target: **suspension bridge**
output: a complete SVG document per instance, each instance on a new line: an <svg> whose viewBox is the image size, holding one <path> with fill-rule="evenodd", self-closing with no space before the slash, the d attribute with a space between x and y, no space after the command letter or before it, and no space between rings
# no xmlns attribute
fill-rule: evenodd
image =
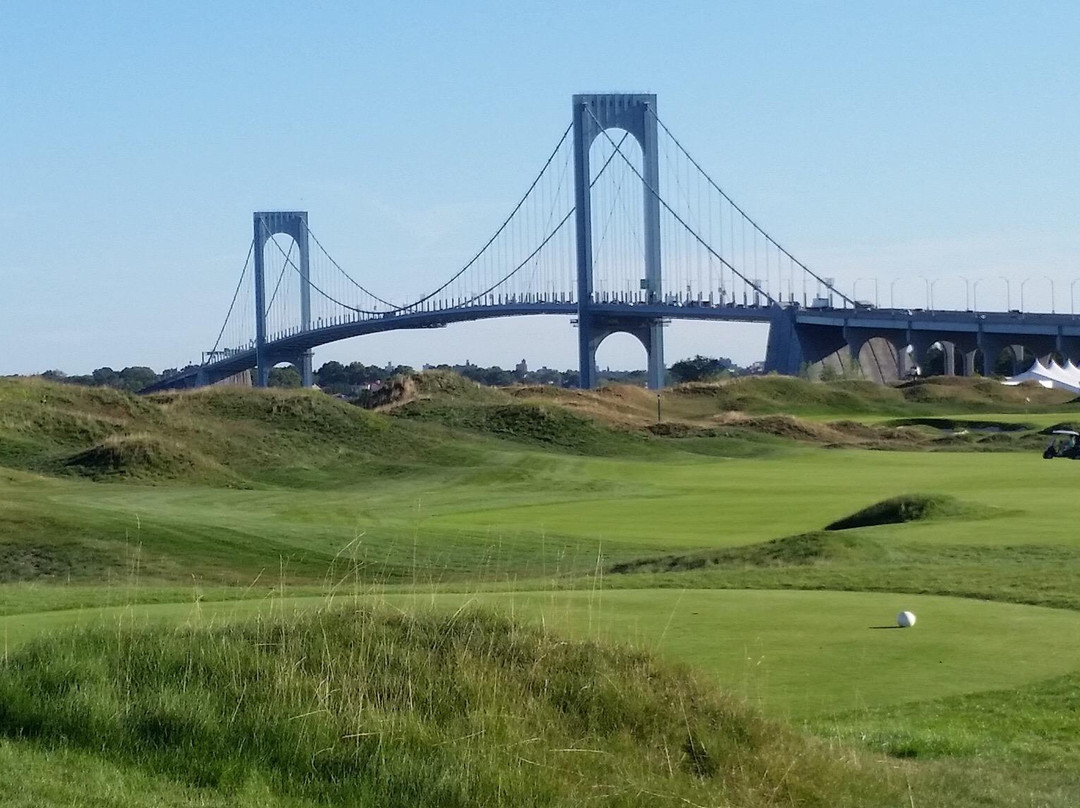
<svg viewBox="0 0 1080 808"><path fill-rule="evenodd" d="M1073 315L883 308L858 301L838 289L834 279L802 263L735 202L687 150L658 115L656 97L649 94L591 94L573 96L572 119L520 199L483 245L427 292L402 301L338 264L310 228L306 211L255 212L253 238L223 324L201 362L155 383L147 391L211 385L254 370L255 385L266 386L271 368L285 362L296 366L306 387L313 384L313 348L341 340L385 331L439 328L466 321L533 315L566 315L576 324L581 387L595 386L597 348L611 333L629 333L641 341L647 353L649 388L664 386L664 325L674 319L768 323L766 370L792 375L832 362L844 370L856 366L882 381L904 376L935 345L943 351L946 373L988 373L1002 353L1080 359L1080 319Z"/></svg>

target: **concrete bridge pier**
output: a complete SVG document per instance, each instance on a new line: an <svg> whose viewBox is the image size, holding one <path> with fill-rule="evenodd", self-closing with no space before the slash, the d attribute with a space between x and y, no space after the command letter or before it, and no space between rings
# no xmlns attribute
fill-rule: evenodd
<svg viewBox="0 0 1080 808"><path fill-rule="evenodd" d="M919 368L924 373L928 350L938 340L934 338L921 333L908 330L907 335L907 343L911 348L911 360L914 366Z"/></svg>
<svg viewBox="0 0 1080 808"><path fill-rule="evenodd" d="M313 352L309 349L300 354L295 364L301 376L301 383L303 388L310 388L314 386L313 363Z"/></svg>
<svg viewBox="0 0 1080 808"><path fill-rule="evenodd" d="M942 349L944 362L944 368L943 375L952 376L956 376L956 348L955 344L949 341L941 341L940 344Z"/></svg>
<svg viewBox="0 0 1080 808"><path fill-rule="evenodd" d="M986 377L992 376L998 358L1005 349L1009 347L1007 337L992 335L980 332L977 338L977 345L982 354L983 361L982 366L982 375Z"/></svg>
<svg viewBox="0 0 1080 808"><path fill-rule="evenodd" d="M965 377L970 377L975 376L978 372L976 367L977 363L977 349L966 350L963 354L963 372Z"/></svg>
<svg viewBox="0 0 1080 808"><path fill-rule="evenodd" d="M842 364L850 364L850 360L844 355L847 344L842 325L833 326L796 323L796 309L776 307L772 315L766 354L766 371L795 376L818 367L833 355L839 355Z"/></svg>

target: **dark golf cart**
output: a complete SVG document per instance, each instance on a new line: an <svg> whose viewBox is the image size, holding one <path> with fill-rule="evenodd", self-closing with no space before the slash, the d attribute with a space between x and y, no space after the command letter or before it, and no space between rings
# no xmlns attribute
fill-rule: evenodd
<svg viewBox="0 0 1080 808"><path fill-rule="evenodd" d="M1058 457L1073 459L1080 459L1080 433L1073 430L1060 430L1053 430L1051 434L1055 437L1044 451L1043 455L1044 459L1051 459Z"/></svg>

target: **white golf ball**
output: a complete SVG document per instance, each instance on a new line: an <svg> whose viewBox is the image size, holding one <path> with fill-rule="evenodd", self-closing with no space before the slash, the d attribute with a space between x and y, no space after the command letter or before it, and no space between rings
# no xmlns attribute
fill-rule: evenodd
<svg viewBox="0 0 1080 808"><path fill-rule="evenodd" d="M910 611L903 611L898 614L896 622L899 627L906 628L914 626L916 622L916 617L914 613Z"/></svg>

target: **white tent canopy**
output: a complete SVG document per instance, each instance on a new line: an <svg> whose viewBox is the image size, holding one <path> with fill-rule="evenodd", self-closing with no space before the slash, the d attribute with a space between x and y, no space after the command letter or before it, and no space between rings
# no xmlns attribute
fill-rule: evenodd
<svg viewBox="0 0 1080 808"><path fill-rule="evenodd" d="M1021 373L1006 379L1003 383L1007 385L1016 385L1026 382L1034 382L1050 389L1063 389L1080 395L1080 370L1070 359L1063 367L1051 359L1049 365L1045 365L1037 358L1029 369Z"/></svg>

